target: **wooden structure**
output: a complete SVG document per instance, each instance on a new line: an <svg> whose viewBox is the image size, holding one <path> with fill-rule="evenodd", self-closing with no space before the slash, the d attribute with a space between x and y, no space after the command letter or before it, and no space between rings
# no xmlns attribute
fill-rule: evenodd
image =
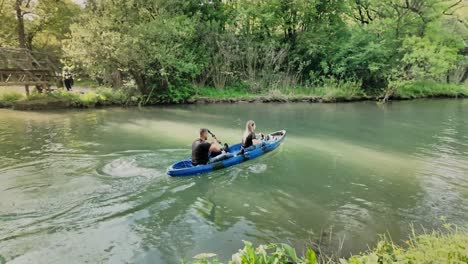
<svg viewBox="0 0 468 264"><path fill-rule="evenodd" d="M61 83L61 72L55 63L52 62L47 54L32 51L25 49L0 48L0 86L25 85L26 94L29 94L29 85L34 86L41 92L44 90L50 91L51 84L56 84Z"/></svg>

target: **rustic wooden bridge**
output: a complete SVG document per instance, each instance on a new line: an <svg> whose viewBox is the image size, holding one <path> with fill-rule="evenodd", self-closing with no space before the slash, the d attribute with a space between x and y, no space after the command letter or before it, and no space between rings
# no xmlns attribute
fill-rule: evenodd
<svg viewBox="0 0 468 264"><path fill-rule="evenodd" d="M0 48L0 86L11 86L24 85L25 87L26 94L29 95L29 86L35 86L40 93L44 90L50 91L51 85L61 86L61 71L57 64L53 62L47 54L38 52L33 52L27 49Z"/></svg>

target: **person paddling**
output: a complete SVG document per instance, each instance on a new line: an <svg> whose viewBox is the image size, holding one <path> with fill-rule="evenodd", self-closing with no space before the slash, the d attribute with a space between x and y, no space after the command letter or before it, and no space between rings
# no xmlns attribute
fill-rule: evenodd
<svg viewBox="0 0 468 264"><path fill-rule="evenodd" d="M210 161L210 153L214 153L211 156L218 155L222 153L222 148L220 143L215 136L212 136L213 140L211 143L207 141L208 139L209 130L205 128L201 128L199 133L200 137L193 142L192 147L192 164L195 165L206 164Z"/></svg>
<svg viewBox="0 0 468 264"><path fill-rule="evenodd" d="M242 140L242 147L245 149L250 147L254 145L261 144L262 142L263 141L258 139L257 138L255 132L256 126L255 122L253 120L249 120L246 124L246 125ZM260 134L262 140L264 138L264 136L261 132Z"/></svg>

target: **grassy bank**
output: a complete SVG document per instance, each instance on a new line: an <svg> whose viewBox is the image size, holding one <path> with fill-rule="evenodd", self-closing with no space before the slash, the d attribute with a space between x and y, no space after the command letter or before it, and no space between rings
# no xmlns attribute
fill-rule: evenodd
<svg viewBox="0 0 468 264"><path fill-rule="evenodd" d="M230 264L254 264L287 263L310 264L320 263L335 264L379 264L402 263L412 264L413 263L468 263L468 233L464 230L459 230L451 227L443 232L436 231L426 234L416 235L412 235L404 242L404 246L398 245L391 240L387 236L382 236L375 247L367 252L347 258L338 258L318 254L310 248L307 248L303 256L299 256L293 248L286 244L279 244L261 245L255 248L250 242L244 242L245 247L232 256ZM212 253L203 253L194 257L194 264L216 264L221 263L216 259L216 255Z"/></svg>
<svg viewBox="0 0 468 264"><path fill-rule="evenodd" d="M405 99L425 98L430 97L468 97L468 84L452 84L429 82L411 82L406 84L405 84L398 88L395 93L395 97Z"/></svg>
<svg viewBox="0 0 468 264"><path fill-rule="evenodd" d="M363 100L378 100L384 97L386 89L376 89L371 93L366 94L363 90L359 88L361 84L357 82L344 82L333 80L329 80L318 86L304 86L286 87L261 90L255 93L244 87L228 87L221 90L209 87L205 88L198 88L193 99L210 99L214 101L218 100L222 102L228 99L250 101L254 99L270 98L273 101L289 101L294 102L313 97L317 100L308 100L311 102L337 102ZM425 81L427 82L408 82L401 84L394 89L394 94L389 98L393 100L427 98L445 98L468 97L468 84L450 84Z"/></svg>
<svg viewBox="0 0 468 264"><path fill-rule="evenodd" d="M108 88L97 88L97 89L81 93L69 92L63 89L54 91L49 93L33 93L28 97L23 94L15 92L0 94L0 107L13 108L19 110L34 110L53 109L76 108L90 108L102 106L119 106L134 105L138 104L139 98L136 97L122 90L116 90Z"/></svg>
<svg viewBox="0 0 468 264"><path fill-rule="evenodd" d="M378 100L383 97L386 91L382 90L376 90L371 94L366 94L359 88L361 84L356 82L327 81L318 86L308 86L286 87L253 91L245 86L226 87L225 89L217 89L210 87L199 87L187 88L183 94L166 94L158 93L152 97L138 94L135 89L117 89L103 88L89 89L84 93L68 92L62 89L46 94L34 93L28 97L18 92L9 92L0 94L0 108L12 108L20 110L31 110L73 108L88 108L106 106L120 106L153 105L172 103L222 103L255 102L267 103L272 102L298 102L321 103ZM450 97L448 98L468 97L468 84L448 84L428 82L408 82L397 87L390 98L395 100L408 99Z"/></svg>
<svg viewBox="0 0 468 264"><path fill-rule="evenodd" d="M326 101L340 101L340 99L349 99L367 96L360 88L361 82L341 81L333 79L327 79L319 85L301 86L292 86L267 88L256 90L249 89L248 86L240 85L223 89L216 89L212 87L195 88L195 98L204 97L214 99L249 99L261 97L268 97L289 100L310 97L319 97Z"/></svg>

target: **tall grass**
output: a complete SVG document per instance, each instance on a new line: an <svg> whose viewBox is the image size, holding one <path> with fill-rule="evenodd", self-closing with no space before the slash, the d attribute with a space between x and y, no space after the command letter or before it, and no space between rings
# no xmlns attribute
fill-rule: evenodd
<svg viewBox="0 0 468 264"><path fill-rule="evenodd" d="M261 89L256 93L252 92L252 88L250 87L250 83L242 84L235 86L226 87L223 89L218 89L210 87L200 87L196 88L196 96L215 98L245 98L259 96L268 96L276 98L286 98L305 96L319 96L326 100L332 101L336 99L350 99L354 97L364 96L365 94L360 88L362 83L358 81L349 81L324 78L317 83L305 85L298 85L294 82L285 81L284 85L280 85L278 84Z"/></svg>
<svg viewBox="0 0 468 264"><path fill-rule="evenodd" d="M126 105L133 101L135 105L138 99L123 90L115 90L110 88L106 88L100 87L95 90L80 94L66 91L62 89L48 93L33 93L28 97L23 99L23 101L33 102L36 101L42 101L59 100L68 102L71 106L80 107L93 107L103 105Z"/></svg>
<svg viewBox="0 0 468 264"><path fill-rule="evenodd" d="M360 96L364 96L365 94L361 89L362 84L360 81L348 80L339 80L332 78L322 78L322 79L304 86L287 86L281 87L277 89L282 93L288 96L306 95L323 97L325 100L342 99L349 99Z"/></svg>
<svg viewBox="0 0 468 264"><path fill-rule="evenodd" d="M195 96L198 97L222 98L220 99L228 98L242 98L255 96L255 94L251 93L246 85L238 85L236 86L231 86L227 87L224 89L219 89L212 87L196 87L195 90Z"/></svg>
<svg viewBox="0 0 468 264"><path fill-rule="evenodd" d="M0 94L0 101L11 103L18 101L24 98L24 95L20 93L16 92L8 92L10 93L6 93Z"/></svg>
<svg viewBox="0 0 468 264"><path fill-rule="evenodd" d="M468 84L452 84L440 83L428 81L421 81L417 82L408 82L403 84L397 88L395 92L395 96L408 99L426 97L447 97L468 96Z"/></svg>

